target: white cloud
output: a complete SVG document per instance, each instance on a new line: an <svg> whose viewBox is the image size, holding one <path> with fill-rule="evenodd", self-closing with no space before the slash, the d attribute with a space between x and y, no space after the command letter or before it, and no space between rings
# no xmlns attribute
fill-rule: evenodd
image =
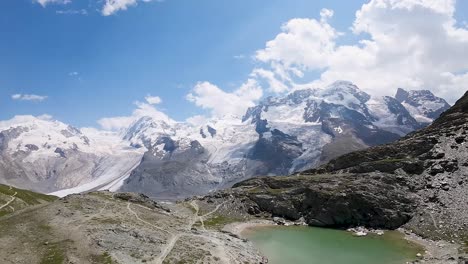
<svg viewBox="0 0 468 264"><path fill-rule="evenodd" d="M117 12L122 10L123 11L128 9L128 7L137 5L138 0L105 0L105 3L101 11L102 15L107 16L111 15ZM159 2L163 2L163 0L142 0L140 1L147 2L153 2L151 1Z"/></svg>
<svg viewBox="0 0 468 264"><path fill-rule="evenodd" d="M42 6L44 7L49 4L68 4L72 2L71 0L34 0Z"/></svg>
<svg viewBox="0 0 468 264"><path fill-rule="evenodd" d="M329 18L333 17L334 13L334 11L329 9L323 8L320 12L321 21L322 23L326 23Z"/></svg>
<svg viewBox="0 0 468 264"><path fill-rule="evenodd" d="M32 94L14 94L10 97L14 100L25 101L33 101L40 102L45 100L49 97L48 96L44 96Z"/></svg>
<svg viewBox="0 0 468 264"><path fill-rule="evenodd" d="M48 121L53 119L53 117L51 115L47 114L43 114L36 117L39 119Z"/></svg>
<svg viewBox="0 0 468 264"><path fill-rule="evenodd" d="M119 130L128 128L132 123L138 120L143 117L150 117L154 119L154 120L158 120L163 121L167 123L174 123L175 121L171 119L164 113L155 108L154 105L137 101L135 104L137 107L130 116L122 116L103 118L97 121L98 123L103 129L108 130L118 131Z"/></svg>
<svg viewBox="0 0 468 264"><path fill-rule="evenodd" d="M67 75L72 76L77 76L80 74L78 72L74 71L72 72L71 72Z"/></svg>
<svg viewBox="0 0 468 264"><path fill-rule="evenodd" d="M148 104L155 105L159 104L163 101L162 100L160 97L156 96L147 95L145 98L145 100L146 100Z"/></svg>
<svg viewBox="0 0 468 264"><path fill-rule="evenodd" d="M186 122L194 126L201 126L207 123L209 120L206 116L200 115L197 115L190 117L186 119Z"/></svg>
<svg viewBox="0 0 468 264"><path fill-rule="evenodd" d="M259 68L257 68L252 71L251 76L256 78L265 79L267 82L269 86L269 91L271 91L275 93L280 93L288 91L290 89L287 84L279 80L275 77L275 73L271 71Z"/></svg>
<svg viewBox="0 0 468 264"><path fill-rule="evenodd" d="M137 0L106 0L105 4L102 10L102 14L105 16L107 16L111 15L120 10L127 10L128 7L137 4Z"/></svg>
<svg viewBox="0 0 468 264"><path fill-rule="evenodd" d="M73 9L69 9L67 10L58 10L57 9L56 14L65 15L88 15L88 11L85 9L76 9L78 10Z"/></svg>
<svg viewBox="0 0 468 264"><path fill-rule="evenodd" d="M256 55L256 59L263 62L269 63L276 73L283 79L288 79L287 73L299 74L303 70L309 70L322 69L327 67L329 58L333 53L335 49L335 39L341 34L328 24L327 19L333 15L332 11L324 8L321 12L321 20L294 18L282 26L282 33L278 34L273 40L267 42L264 49L257 51Z"/></svg>
<svg viewBox="0 0 468 264"><path fill-rule="evenodd" d="M97 122L104 130L109 130L116 131L127 128L136 120L133 116L119 116L115 117L111 117L99 119Z"/></svg>
<svg viewBox="0 0 468 264"><path fill-rule="evenodd" d="M337 45L340 34L327 21L334 13L330 10L322 10L320 19L292 19L282 27L282 32L266 44L265 48L256 53L257 60L268 64L276 79L291 87L297 86L291 79L299 83L303 73L317 70L321 71L320 78L310 85L324 85L339 79L352 81L365 90L373 94L392 94L398 86L413 89L429 89L453 102L465 92L468 82L468 30L463 27L457 27L454 16L455 8L455 0L371 0L357 12L351 31L361 39L354 45ZM270 89L281 93L285 89Z"/></svg>
<svg viewBox="0 0 468 264"><path fill-rule="evenodd" d="M248 107L254 106L256 101L260 99L263 95L263 91L256 81L253 79L247 79L249 80L236 90L230 93L224 91L218 87L208 82L201 82L196 85L191 93L187 95L187 99L196 105L205 109L210 109L212 117L221 117L230 115L239 116L243 115Z"/></svg>

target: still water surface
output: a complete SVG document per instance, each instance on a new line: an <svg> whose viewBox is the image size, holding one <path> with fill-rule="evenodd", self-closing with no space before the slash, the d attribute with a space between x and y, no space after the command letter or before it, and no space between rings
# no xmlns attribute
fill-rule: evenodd
<svg viewBox="0 0 468 264"><path fill-rule="evenodd" d="M338 230L308 227L278 227L257 227L246 230L243 235L250 239L264 255L268 257L270 264L340 264L344 263L349 264L399 264L416 259L416 254L424 251L420 246L409 242L403 238L401 233L394 231L388 231L382 236L374 235L370 235L363 237L356 237L350 232Z"/></svg>

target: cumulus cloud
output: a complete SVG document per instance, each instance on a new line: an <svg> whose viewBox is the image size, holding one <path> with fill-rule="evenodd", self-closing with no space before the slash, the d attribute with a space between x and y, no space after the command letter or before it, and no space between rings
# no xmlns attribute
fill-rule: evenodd
<svg viewBox="0 0 468 264"><path fill-rule="evenodd" d="M233 92L225 92L217 86L208 82L200 82L194 87L192 92L187 95L187 99L202 108L210 110L213 117L233 116L242 116L248 107L254 106L256 101L260 99L263 95L263 91L256 81L253 79L248 79L243 85Z"/></svg>
<svg viewBox="0 0 468 264"><path fill-rule="evenodd" d="M266 42L266 48L256 51L256 59L262 62L269 63L277 75L283 79L288 80L290 74L301 77L303 71L321 69L327 67L330 56L335 52L335 40L342 34L329 25L327 21L333 14L332 10L324 9L321 12L321 20L296 18L289 21L282 26L282 33L278 34L273 40Z"/></svg>
<svg viewBox="0 0 468 264"><path fill-rule="evenodd" d="M310 85L321 86L339 79L352 81L365 90L373 94L392 94L398 86L413 89L429 89L453 102L465 92L468 82L468 29L458 26L454 17L455 9L455 0L371 0L358 11L350 33L355 34L361 39L355 45L339 45L338 41L341 34L329 24L328 19L333 16L333 11L324 9L320 14L320 19L292 19L282 27L282 32L266 44L265 48L256 52L256 59L269 65L276 79L281 81L291 89L297 87L303 74L309 71L320 71L320 78ZM281 93L286 89L270 89Z"/></svg>
<svg viewBox="0 0 468 264"><path fill-rule="evenodd" d="M49 97L48 96L44 96L32 94L14 94L10 97L14 100L25 101L33 101L40 102L45 100Z"/></svg>
<svg viewBox="0 0 468 264"><path fill-rule="evenodd" d="M111 15L120 10L127 10L128 7L137 4L137 0L106 0L105 4L102 10L102 14L105 16L107 16Z"/></svg>
<svg viewBox="0 0 468 264"><path fill-rule="evenodd" d="M49 4L68 4L72 2L71 0L36 0L36 2L40 4L40 5L44 7Z"/></svg>
<svg viewBox="0 0 468 264"><path fill-rule="evenodd" d="M206 116L200 115L197 115L190 117L186 119L186 122L194 126L200 126L206 124L209 120Z"/></svg>
<svg viewBox="0 0 468 264"><path fill-rule="evenodd" d="M255 78L262 79L266 80L269 86L269 91L276 93L280 93L288 91L289 89L288 85L286 84L284 78L283 81L277 79L274 72L265 69L259 68L257 68L252 71L251 76Z"/></svg>
<svg viewBox="0 0 468 264"><path fill-rule="evenodd" d="M107 16L111 15L119 11L127 10L129 7L137 5L138 0L105 0L105 3L101 11L102 15ZM153 2L151 1L159 2L163 2L163 0L140 0L143 2Z"/></svg>
<svg viewBox="0 0 468 264"><path fill-rule="evenodd" d="M148 104L155 105L159 104L163 101L162 100L160 97L156 96L147 95L145 98L145 100L146 100Z"/></svg>
<svg viewBox="0 0 468 264"><path fill-rule="evenodd" d="M143 117L150 117L156 120L162 121L168 123L174 123L175 121L171 119L164 113L157 109L153 104L136 101L134 104L136 105L136 109L132 113L131 115L127 116L120 116L103 118L97 121L98 123L103 129L108 130L116 131L128 128L131 124Z"/></svg>

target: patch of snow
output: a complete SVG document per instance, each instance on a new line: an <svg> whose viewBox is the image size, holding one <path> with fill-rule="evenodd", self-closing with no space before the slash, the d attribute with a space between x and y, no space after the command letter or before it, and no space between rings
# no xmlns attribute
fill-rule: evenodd
<svg viewBox="0 0 468 264"><path fill-rule="evenodd" d="M339 127L335 127L334 130L334 131L339 133L340 134L344 133L343 132L343 128L342 130L341 126L337 126Z"/></svg>

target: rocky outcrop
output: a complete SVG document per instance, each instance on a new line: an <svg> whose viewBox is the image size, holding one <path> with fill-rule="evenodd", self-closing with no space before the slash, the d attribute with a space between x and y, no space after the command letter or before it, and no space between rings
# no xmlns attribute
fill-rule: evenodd
<svg viewBox="0 0 468 264"><path fill-rule="evenodd" d="M303 218L307 224L316 226L342 228L365 225L374 228L380 228L395 229L408 221L416 207L418 197L410 192L407 183L391 175L371 173L366 175L350 174L336 175L336 177L309 177L299 176L264 178L257 178L237 184L234 188L236 195L240 195L253 202L260 211L265 211L277 216L283 217L289 220L296 221Z"/></svg>

